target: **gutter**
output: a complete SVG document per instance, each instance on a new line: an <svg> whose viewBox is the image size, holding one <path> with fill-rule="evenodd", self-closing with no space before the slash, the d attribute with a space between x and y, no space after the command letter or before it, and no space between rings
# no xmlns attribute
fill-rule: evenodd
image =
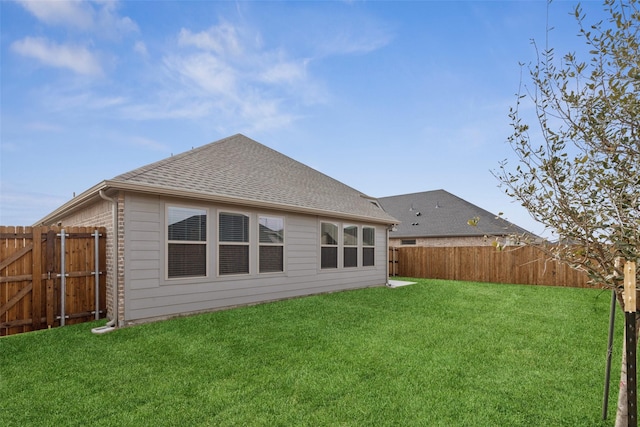
<svg viewBox="0 0 640 427"><path fill-rule="evenodd" d="M55 222L58 218L80 208L98 197L99 193L109 189L113 189L148 194L218 203L239 204L250 207L283 211L321 216L389 225L397 224L398 220L389 215L386 211L382 210L383 214L378 217L372 216L354 215L337 211L313 208L309 208L282 203L247 199L239 197L208 193L202 193L181 189L109 180L105 180L69 201L47 216L40 220L37 224L46 224Z"/></svg>
<svg viewBox="0 0 640 427"><path fill-rule="evenodd" d="M90 331L95 334L102 334L110 332L116 329L118 321L118 249L118 202L114 199L107 196L102 188L98 193L101 198L111 203L113 208L112 212L113 222L113 248L114 252L112 269L113 271L113 283L114 287L113 292L113 299L114 315L112 319L103 326L94 328Z"/></svg>

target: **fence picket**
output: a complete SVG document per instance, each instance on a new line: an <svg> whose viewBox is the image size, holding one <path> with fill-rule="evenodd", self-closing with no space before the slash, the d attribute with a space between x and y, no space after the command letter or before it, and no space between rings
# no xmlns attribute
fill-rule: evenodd
<svg viewBox="0 0 640 427"><path fill-rule="evenodd" d="M502 251L497 251L493 246L488 247L401 247L393 248L397 260L396 269L397 275L408 277L487 282L557 286L588 287L588 277L584 274L556 261L546 259L543 253L534 246L527 246L508 248Z"/></svg>

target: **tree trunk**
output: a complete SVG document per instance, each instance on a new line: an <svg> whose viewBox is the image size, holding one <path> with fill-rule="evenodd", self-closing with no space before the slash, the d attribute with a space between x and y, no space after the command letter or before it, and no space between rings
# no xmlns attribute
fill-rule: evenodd
<svg viewBox="0 0 640 427"><path fill-rule="evenodd" d="M628 404L627 399L627 380L626 376L627 372L626 353L626 335L623 339L622 353L621 376L620 374L619 392L616 415L615 427L627 427L628 423L628 413L627 408Z"/></svg>

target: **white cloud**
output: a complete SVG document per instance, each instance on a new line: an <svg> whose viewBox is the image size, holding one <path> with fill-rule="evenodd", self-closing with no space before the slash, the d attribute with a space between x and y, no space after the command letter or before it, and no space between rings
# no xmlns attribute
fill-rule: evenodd
<svg viewBox="0 0 640 427"><path fill-rule="evenodd" d="M61 25L74 27L85 30L92 27L94 11L90 3L71 0L47 1L17 0L20 4L40 21L50 25Z"/></svg>
<svg viewBox="0 0 640 427"><path fill-rule="evenodd" d="M26 37L11 44L11 48L21 55L37 59L42 63L49 66L69 69L79 74L88 75L102 75L102 69L98 60L94 54L84 47L79 46L63 45L57 44L41 37Z"/></svg>
<svg viewBox="0 0 640 427"><path fill-rule="evenodd" d="M200 53L183 57L165 58L165 65L171 70L179 75L182 80L187 80L187 83L195 83L199 89L203 89L210 94L223 94L231 98L235 97L234 93L235 89L235 71L229 64L208 53Z"/></svg>
<svg viewBox="0 0 640 427"><path fill-rule="evenodd" d="M100 6L95 12L96 16L95 20L97 29L104 35L112 37L119 37L123 34L140 31L137 25L130 17L120 17L117 12L118 2L108 0L95 2Z"/></svg>
<svg viewBox="0 0 640 427"><path fill-rule="evenodd" d="M137 111L142 117L151 114L164 114L174 117L180 116L197 117L215 116L226 126L233 128L248 128L252 130L287 126L296 118L287 111L289 103L298 103L304 96L306 86L314 87L306 72L307 61L292 59L282 50L264 50L259 42L261 36L244 27L235 27L226 22L200 32L182 28L177 36L178 51L165 55L163 62L169 79L164 99L156 105L165 105L164 109L149 105L137 109L133 106L130 111Z"/></svg>
<svg viewBox="0 0 640 427"><path fill-rule="evenodd" d="M136 41L133 48L134 51L144 57L148 57L149 54L145 43L141 41Z"/></svg>
<svg viewBox="0 0 640 427"><path fill-rule="evenodd" d="M284 60L286 61L281 61L271 64L266 64L265 69L261 72L260 77L262 81L273 84L282 83L291 83L303 80L306 78L306 64L309 62L305 60L297 62Z"/></svg>
<svg viewBox="0 0 640 427"><path fill-rule="evenodd" d="M214 26L205 31L194 33L188 29L182 28L178 36L178 44L181 46L192 46L202 50L214 52L218 54L228 54L236 56L243 53L242 43L239 37L238 31L235 27L228 23L223 23L217 26Z"/></svg>
<svg viewBox="0 0 640 427"><path fill-rule="evenodd" d="M248 99L239 106L240 110L240 115L246 123L250 124L245 132L250 133L256 131L260 131L285 127L289 125L295 120L295 116L289 113L283 112L280 103L276 100L272 100L262 98L258 99Z"/></svg>
<svg viewBox="0 0 640 427"><path fill-rule="evenodd" d="M323 39L320 51L325 55L334 55L359 54L368 53L379 49L385 46L390 42L391 38L390 34L383 32L364 34L360 34L349 31L341 31L343 32L334 33Z"/></svg>
<svg viewBox="0 0 640 427"><path fill-rule="evenodd" d="M78 30L90 32L110 38L118 38L127 33L139 31L135 22L128 17L120 17L117 11L118 1L94 1L58 0L54 1L50 0L37 1L29 0L17 0L23 7L40 21L50 26L61 26Z"/></svg>
<svg viewBox="0 0 640 427"><path fill-rule="evenodd" d="M154 99L148 100L141 102L128 104L122 107L120 111L123 116L131 120L164 120L168 119L177 120L197 120L212 115L216 109L212 101L205 99L200 99L175 92L160 94Z"/></svg>
<svg viewBox="0 0 640 427"><path fill-rule="evenodd" d="M315 32L309 34L310 39L314 41L317 54L321 57L340 55L366 54L382 48L392 42L394 35L391 27L377 19L367 15L355 15L351 14L343 15L339 14L335 16L325 17L326 21L322 25L316 26Z"/></svg>

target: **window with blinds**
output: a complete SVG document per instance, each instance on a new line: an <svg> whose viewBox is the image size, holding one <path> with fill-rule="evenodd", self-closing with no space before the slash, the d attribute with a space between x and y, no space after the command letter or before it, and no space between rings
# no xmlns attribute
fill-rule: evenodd
<svg viewBox="0 0 640 427"><path fill-rule="evenodd" d="M363 252L362 259L362 266L375 266L375 227L368 227L364 226L362 232L363 236L362 247L363 245L362 252Z"/></svg>
<svg viewBox="0 0 640 427"><path fill-rule="evenodd" d="M267 273L280 272L284 271L284 218L267 216L258 216L259 236L259 273Z"/></svg>
<svg viewBox="0 0 640 427"><path fill-rule="evenodd" d="M343 264L345 268L354 267L358 267L358 226L352 225L345 225L343 229Z"/></svg>
<svg viewBox="0 0 640 427"><path fill-rule="evenodd" d="M167 210L167 274L168 278L207 276L207 213L206 209L189 208L185 207L169 206Z"/></svg>
<svg viewBox="0 0 640 427"><path fill-rule="evenodd" d="M321 222L321 269L338 268L338 225L333 223Z"/></svg>
<svg viewBox="0 0 640 427"><path fill-rule="evenodd" d="M249 216L239 213L219 212L219 219L218 236L219 242L218 250L219 258L218 268L220 275L245 274L249 274L249 245L250 241L249 234Z"/></svg>

